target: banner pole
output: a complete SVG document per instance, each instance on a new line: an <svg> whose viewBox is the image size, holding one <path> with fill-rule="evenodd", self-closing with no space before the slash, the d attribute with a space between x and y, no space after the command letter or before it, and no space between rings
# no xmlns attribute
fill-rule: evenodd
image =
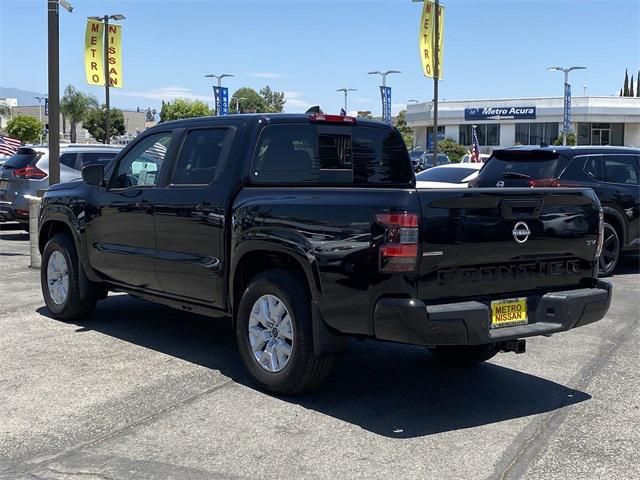
<svg viewBox="0 0 640 480"><path fill-rule="evenodd" d="M434 69L434 88L433 111L433 140L434 162L437 157L438 151L438 89L439 67L439 0L435 0L435 23L433 47Z"/></svg>
<svg viewBox="0 0 640 480"><path fill-rule="evenodd" d="M104 64L105 86L105 104L106 108L105 115L105 138L104 143L109 145L110 141L110 92L109 90L110 84L108 54L108 34L109 16L104 16L104 43L103 47L104 53Z"/></svg>
<svg viewBox="0 0 640 480"><path fill-rule="evenodd" d="M60 129L59 69L59 8L57 0L48 0L48 11L47 15L48 19L48 95L49 103L48 107L49 139L49 177L48 182L50 186L60 182L60 165L59 161Z"/></svg>

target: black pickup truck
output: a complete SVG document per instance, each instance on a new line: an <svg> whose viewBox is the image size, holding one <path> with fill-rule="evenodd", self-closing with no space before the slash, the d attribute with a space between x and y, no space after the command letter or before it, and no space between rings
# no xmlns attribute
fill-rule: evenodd
<svg viewBox="0 0 640 480"><path fill-rule="evenodd" d="M607 314L612 292L610 284L596 279L603 221L599 202L591 189L548 188L416 189L412 163L398 131L381 123L331 115L253 115L193 119L163 123L138 136L105 168L97 164L83 168L83 181L52 186L43 198L38 241L42 255L41 284L46 305L55 318L73 320L89 314L108 291L118 291L210 317L232 317L239 350L250 375L261 388L283 394L302 392L319 384L329 372L333 356L346 350L350 338L368 338L428 346L438 361L465 366L487 360L500 351L523 352L526 337L556 333L595 322Z"/></svg>

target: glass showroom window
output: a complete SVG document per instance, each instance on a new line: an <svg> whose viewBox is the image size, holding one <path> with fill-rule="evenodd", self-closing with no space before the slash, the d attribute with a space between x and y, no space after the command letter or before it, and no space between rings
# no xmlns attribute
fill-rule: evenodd
<svg viewBox="0 0 640 480"><path fill-rule="evenodd" d="M515 142L519 144L528 145L539 145L543 143L551 145L558 136L558 123L552 122L548 123L522 123L516 124L516 133Z"/></svg>
<svg viewBox="0 0 640 480"><path fill-rule="evenodd" d="M480 146L496 146L500 144L500 124L478 124L476 130ZM472 125L459 125L459 142L461 145L470 146L472 143Z"/></svg>

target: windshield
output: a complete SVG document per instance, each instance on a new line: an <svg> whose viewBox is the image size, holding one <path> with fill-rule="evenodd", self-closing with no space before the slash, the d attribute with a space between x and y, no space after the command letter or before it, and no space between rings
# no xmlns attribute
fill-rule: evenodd
<svg viewBox="0 0 640 480"><path fill-rule="evenodd" d="M416 175L416 180L421 181L443 182L448 183L460 183L467 177L478 170L474 168L457 168L438 168L426 170Z"/></svg>
<svg viewBox="0 0 640 480"><path fill-rule="evenodd" d="M18 152L7 160L3 165L5 168L18 169L23 168L27 166L35 164L42 154L39 152L31 149L27 149L21 148Z"/></svg>

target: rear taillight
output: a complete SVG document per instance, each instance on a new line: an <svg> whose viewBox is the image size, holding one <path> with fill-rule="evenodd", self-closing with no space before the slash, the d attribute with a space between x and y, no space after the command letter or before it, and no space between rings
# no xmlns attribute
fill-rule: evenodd
<svg viewBox="0 0 640 480"><path fill-rule="evenodd" d="M558 187L577 188L583 186L581 183L572 181L558 179L556 178L549 178L547 179L533 179L528 182L531 187Z"/></svg>
<svg viewBox="0 0 640 480"><path fill-rule="evenodd" d="M314 114L309 116L311 122L341 123L356 124L356 118L348 116L338 115Z"/></svg>
<svg viewBox="0 0 640 480"><path fill-rule="evenodd" d="M532 179L528 181L530 187L554 187L559 186L556 184L557 180L558 179L552 178L549 178L545 179Z"/></svg>
<svg viewBox="0 0 640 480"><path fill-rule="evenodd" d="M598 229L597 246L595 256L596 259L598 259L602 253L604 237L604 221L603 210L600 206L599 211L599 222Z"/></svg>
<svg viewBox="0 0 640 480"><path fill-rule="evenodd" d="M411 272L416 269L418 256L418 214L414 213L378 213L375 220L384 227L384 239L379 249L379 257L380 271L386 273L392 273Z"/></svg>
<svg viewBox="0 0 640 480"><path fill-rule="evenodd" d="M41 179L46 178L47 174L35 166L29 166L20 168L13 171L13 175L17 178L30 179Z"/></svg>

